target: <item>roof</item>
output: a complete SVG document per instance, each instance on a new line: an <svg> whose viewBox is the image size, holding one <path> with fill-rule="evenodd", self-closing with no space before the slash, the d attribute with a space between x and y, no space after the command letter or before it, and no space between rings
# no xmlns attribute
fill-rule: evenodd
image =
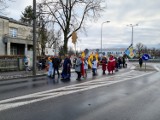
<svg viewBox="0 0 160 120"><path fill-rule="evenodd" d="M12 18L7 17L5 16L1 16L0 14L0 18L7 20L10 22L22 25L26 26L30 26L30 27L32 26L25 23L23 23Z"/></svg>

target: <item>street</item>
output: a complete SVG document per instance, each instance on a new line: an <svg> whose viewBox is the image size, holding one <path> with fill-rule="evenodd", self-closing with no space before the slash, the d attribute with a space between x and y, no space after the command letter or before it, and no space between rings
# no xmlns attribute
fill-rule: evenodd
<svg viewBox="0 0 160 120"><path fill-rule="evenodd" d="M144 71L132 70L132 65L127 68L121 69L113 75L108 75L102 76L101 74L102 72L100 68L98 71L98 76L92 77L91 71L88 71L88 78L81 81L76 81L76 75L74 72L72 75L71 81L67 82L60 81L57 83L53 82L53 80L46 77L42 77L31 79L26 79L10 81L1 82L0 86L0 120L65 120L128 120L160 120L160 103L159 105L160 99L160 76L159 71L155 70ZM158 69L160 68L159 64L152 64Z"/></svg>

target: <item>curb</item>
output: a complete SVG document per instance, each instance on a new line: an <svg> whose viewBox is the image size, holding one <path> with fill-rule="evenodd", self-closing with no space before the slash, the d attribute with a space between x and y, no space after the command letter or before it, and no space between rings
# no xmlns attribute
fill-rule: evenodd
<svg viewBox="0 0 160 120"><path fill-rule="evenodd" d="M0 81L14 80L17 79L32 78L37 77L47 76L48 72L45 72L45 73L34 75L36 76L31 75L27 75L25 76L21 75L17 75L9 76L10 75L6 76L0 76ZM75 72L74 68L73 70L72 68L71 73ZM61 73L63 71L60 70L59 72ZM56 72L56 74L57 74L57 73Z"/></svg>

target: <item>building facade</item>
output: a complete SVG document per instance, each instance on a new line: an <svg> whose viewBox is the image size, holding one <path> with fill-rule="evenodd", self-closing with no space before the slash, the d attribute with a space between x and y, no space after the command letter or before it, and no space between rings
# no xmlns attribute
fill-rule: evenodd
<svg viewBox="0 0 160 120"><path fill-rule="evenodd" d="M108 56L111 54L115 56L116 57L123 56L126 49L127 48L106 48L102 49L102 51L103 55ZM89 54L99 52L97 53L101 54L101 50L97 49L89 49Z"/></svg>
<svg viewBox="0 0 160 120"><path fill-rule="evenodd" d="M29 55L33 54L33 48L32 31L32 26L27 25L12 19L13 18L3 17L5 16L0 16L0 55Z"/></svg>

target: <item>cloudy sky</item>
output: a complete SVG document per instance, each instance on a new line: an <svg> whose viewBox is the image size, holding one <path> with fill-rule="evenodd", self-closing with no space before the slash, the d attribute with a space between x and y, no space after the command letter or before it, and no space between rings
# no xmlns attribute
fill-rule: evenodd
<svg viewBox="0 0 160 120"><path fill-rule="evenodd" d="M133 42L134 46L139 42L149 47L154 48L152 47L160 48L160 0L106 0L107 2L107 8L98 21L94 23L88 22L87 25L87 36L83 34L78 33L78 45L77 45L79 49L92 48L100 48L101 46L101 24L106 21L111 21L108 23L104 23L102 29L102 38L103 48L124 48L128 47L131 43L132 28L126 25L133 24L133 25L138 24L138 26L135 26L133 30L134 30L133 35ZM24 11L24 8L29 5L32 5L32 0L13 0L16 1L9 4L8 12L7 16L13 18L17 20L20 19L21 12ZM70 43L69 44L70 46L74 46Z"/></svg>

